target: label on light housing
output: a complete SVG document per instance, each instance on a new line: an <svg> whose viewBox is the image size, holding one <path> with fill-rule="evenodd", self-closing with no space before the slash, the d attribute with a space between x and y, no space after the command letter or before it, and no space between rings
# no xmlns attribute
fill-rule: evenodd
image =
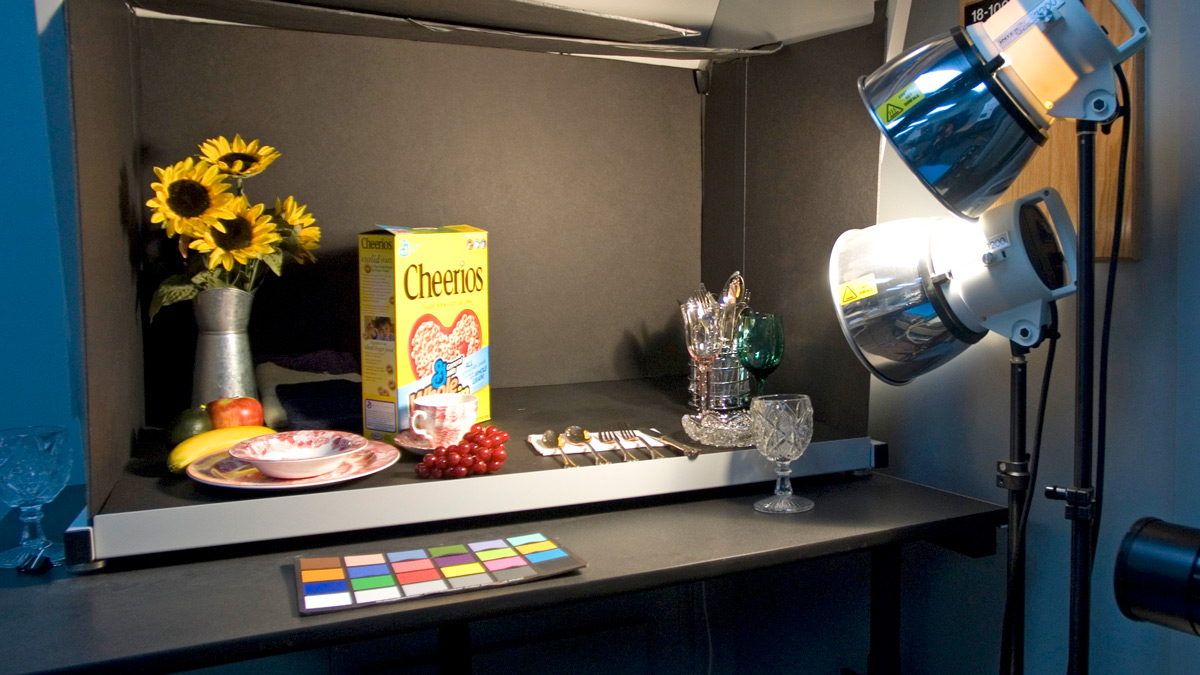
<svg viewBox="0 0 1200 675"><path fill-rule="evenodd" d="M838 295L841 305L846 305L852 302L876 295L878 292L874 273L870 273L839 285Z"/></svg>
<svg viewBox="0 0 1200 675"><path fill-rule="evenodd" d="M924 98L925 94L915 82L905 87L888 99L875 110L877 116L886 126L902 115L910 108Z"/></svg>

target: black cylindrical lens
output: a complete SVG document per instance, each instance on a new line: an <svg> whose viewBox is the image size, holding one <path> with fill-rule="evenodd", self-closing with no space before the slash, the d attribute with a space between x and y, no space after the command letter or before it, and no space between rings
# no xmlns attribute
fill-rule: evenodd
<svg viewBox="0 0 1200 675"><path fill-rule="evenodd" d="M1114 587L1117 603L1124 615L1133 620L1148 621L1184 632L1200 635L1200 530L1172 524L1153 518L1142 518L1134 524L1124 538L1117 557L1114 578Z"/></svg>

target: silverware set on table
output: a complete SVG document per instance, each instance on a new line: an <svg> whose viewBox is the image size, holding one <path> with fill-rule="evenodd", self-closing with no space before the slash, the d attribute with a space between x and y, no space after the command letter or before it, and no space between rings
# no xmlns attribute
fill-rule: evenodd
<svg viewBox="0 0 1200 675"><path fill-rule="evenodd" d="M556 448L564 468L577 467L581 465L573 460L566 450L570 446L579 446L583 448L583 453L592 457L592 465L605 465L614 463L613 459L606 457L591 444L593 433L573 424L561 433L553 430L548 430L542 434L540 440L548 448ZM634 428L626 428L596 432L594 436L603 443L614 446L615 456L623 463L639 461L639 457L631 450L639 448L647 455L641 459L656 459L669 457L656 446L649 443ZM689 457L695 457L700 450L661 435L654 428L643 433L657 439L665 445L676 448Z"/></svg>

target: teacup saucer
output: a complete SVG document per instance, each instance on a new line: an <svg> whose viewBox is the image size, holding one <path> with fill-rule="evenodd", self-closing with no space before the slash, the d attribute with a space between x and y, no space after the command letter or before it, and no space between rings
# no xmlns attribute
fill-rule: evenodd
<svg viewBox="0 0 1200 675"><path fill-rule="evenodd" d="M432 451L434 447L429 439L416 433L411 429L406 429L396 434L393 439L395 444L411 452L418 454L426 454Z"/></svg>

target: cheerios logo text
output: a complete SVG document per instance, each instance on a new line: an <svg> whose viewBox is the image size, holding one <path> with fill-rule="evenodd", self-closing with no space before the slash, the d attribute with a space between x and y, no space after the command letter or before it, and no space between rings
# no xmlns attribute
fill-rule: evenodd
<svg viewBox="0 0 1200 675"><path fill-rule="evenodd" d="M468 268L464 265L457 269L436 270L432 272L425 272L423 264L409 265L404 272L404 292L407 298L411 300L448 296L479 291L483 290L484 280L482 267Z"/></svg>

